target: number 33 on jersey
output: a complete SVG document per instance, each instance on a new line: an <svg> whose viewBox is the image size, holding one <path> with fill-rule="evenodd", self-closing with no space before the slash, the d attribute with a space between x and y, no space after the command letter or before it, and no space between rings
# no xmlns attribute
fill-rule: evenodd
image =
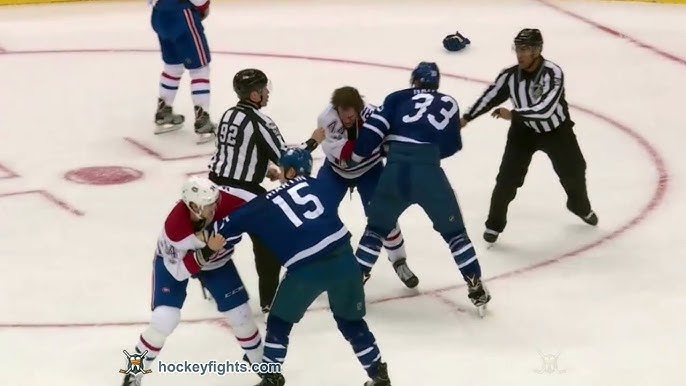
<svg viewBox="0 0 686 386"><path fill-rule="evenodd" d="M413 115L404 115L401 120L405 123L417 122L426 117L427 121L437 130L445 130L451 120L458 112L458 105L453 97L446 95L440 96L440 101L445 103L448 109L434 104L435 96L429 93L420 93L411 98L413 101L417 101L414 106L417 112ZM438 119L433 113L427 113L431 107L434 110L440 107Z"/></svg>
<svg viewBox="0 0 686 386"><path fill-rule="evenodd" d="M446 158L461 149L459 105L453 97L434 90L411 88L394 92L386 97L384 102L369 118L364 125L355 148L355 156L363 157L382 142L401 142L439 146L442 158Z"/></svg>
<svg viewBox="0 0 686 386"><path fill-rule="evenodd" d="M338 202L330 200L332 195L327 193L315 178L301 176L289 181L264 195L255 198L218 224L217 228L219 233L226 238L236 236L246 232L256 236L273 252L284 267L291 269L305 262L326 255L350 240L351 235L338 216Z"/></svg>

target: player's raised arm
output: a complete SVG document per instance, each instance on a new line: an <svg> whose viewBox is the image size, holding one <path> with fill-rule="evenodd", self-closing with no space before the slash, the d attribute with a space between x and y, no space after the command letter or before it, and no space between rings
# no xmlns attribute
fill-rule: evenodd
<svg viewBox="0 0 686 386"><path fill-rule="evenodd" d="M350 158L354 147L355 141L349 139L345 129L340 126L338 115L330 104L319 116L317 120L318 127L323 128L325 136L322 142L322 149L327 158L337 164Z"/></svg>
<svg viewBox="0 0 686 386"><path fill-rule="evenodd" d="M352 161L359 162L365 158L370 156L374 150L380 147L391 127L390 112L389 98L387 98L383 105L379 106L367 119L359 133L356 143L354 151L351 157Z"/></svg>
<svg viewBox="0 0 686 386"><path fill-rule="evenodd" d="M242 234L246 231L243 226L243 217L244 219L243 210L240 209L232 214L218 220L214 225L213 233L221 236L227 240L227 243L235 244L242 239Z"/></svg>

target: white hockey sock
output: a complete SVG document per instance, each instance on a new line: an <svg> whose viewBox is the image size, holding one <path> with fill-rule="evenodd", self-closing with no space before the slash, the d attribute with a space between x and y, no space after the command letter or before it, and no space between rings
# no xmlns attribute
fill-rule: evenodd
<svg viewBox="0 0 686 386"><path fill-rule="evenodd" d="M159 97L164 100L167 105L173 105L178 89L180 81L184 72L184 68L182 64L174 65L165 64L164 69L160 76L159 93Z"/></svg>
<svg viewBox="0 0 686 386"><path fill-rule="evenodd" d="M388 258L390 262L394 263L400 259L407 257L404 244L404 239L401 231L398 225L396 223L396 227L391 231L387 237L383 242L383 244L388 254Z"/></svg>
<svg viewBox="0 0 686 386"><path fill-rule="evenodd" d="M205 66L200 68L191 70L189 71L191 79L191 93L194 106L201 106L206 112L209 108L210 100L210 77L209 79L210 71L209 66Z"/></svg>
<svg viewBox="0 0 686 386"><path fill-rule="evenodd" d="M231 310L223 312L239 344L246 354L251 363L258 363L262 362L263 350L263 345L260 333L252 316L252 312L248 303L246 303Z"/></svg>
<svg viewBox="0 0 686 386"><path fill-rule="evenodd" d="M146 330L141 334L135 347L135 351L140 354L147 351L144 361L144 368L149 369L160 352L165 342L167 337L171 334L178 324L180 320L180 309L166 306L159 306L153 311L150 324Z"/></svg>

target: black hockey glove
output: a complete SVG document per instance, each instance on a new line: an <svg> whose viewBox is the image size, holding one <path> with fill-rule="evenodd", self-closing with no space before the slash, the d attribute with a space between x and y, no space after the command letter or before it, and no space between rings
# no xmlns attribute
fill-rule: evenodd
<svg viewBox="0 0 686 386"><path fill-rule="evenodd" d="M464 49L467 45L471 44L471 41L458 32L457 30L455 34L447 35L443 40L443 45L446 50L454 52Z"/></svg>

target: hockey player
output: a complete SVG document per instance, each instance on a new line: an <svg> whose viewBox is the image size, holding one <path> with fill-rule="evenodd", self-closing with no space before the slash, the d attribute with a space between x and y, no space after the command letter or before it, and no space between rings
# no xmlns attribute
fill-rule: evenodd
<svg viewBox="0 0 686 386"><path fill-rule="evenodd" d="M351 344L356 356L371 379L364 384L368 386L390 386L386 365L383 361L375 338L363 318L366 312L363 283L360 279L361 272L355 260L350 241L351 235L338 216L338 203L323 183L309 176L312 168L312 156L307 150L297 148L286 151L280 161L282 185L262 196L257 197L226 218L216 227L222 236L231 240L245 232L257 234L274 253L287 272L279 286L267 320L263 363L283 363L287 353L290 334L294 324L300 321L308 308L320 294L327 292L330 306L339 330L347 341ZM263 374L260 386L283 386L286 380L281 373Z"/></svg>
<svg viewBox="0 0 686 386"><path fill-rule="evenodd" d="M457 153L462 147L458 104L453 97L439 92L440 74L436 63L421 62L413 71L411 77L411 88L398 91L387 96L383 104L369 118L359 136L351 160L356 163L368 158L382 141L386 140L389 146L386 165L369 207L367 227L355 254L363 271L369 272L377 259L385 237L395 225L400 215L413 203L422 207L432 221L434 229L444 238L461 273L468 286L469 297L481 314L490 296L481 281L481 268L474 248L465 228L460 208L453 190L440 164L441 160Z"/></svg>
<svg viewBox="0 0 686 386"><path fill-rule="evenodd" d="M337 202L341 201L349 188L351 192L357 186L365 214L384 166L381 148L381 144L372 151L371 155L355 166L351 167L347 165L352 154L358 133L365 120L376 107L370 104L365 104L358 90L353 87L346 86L336 89L333 93L330 103L318 118L318 127L324 128L326 137L322 143L322 148L326 158L325 162L318 172L317 179L327 186L330 193ZM407 265L404 239L398 223L383 241L388 257L401 281L409 288L415 288L418 284L419 280Z"/></svg>
<svg viewBox="0 0 686 386"><path fill-rule="evenodd" d="M182 200L175 205L168 216L158 240L153 266L153 281L152 314L150 324L141 334L135 348L136 353L147 351L144 367L148 369L160 352L167 338L177 326L180 320L180 312L186 297L186 289L190 278L198 278L216 301L218 310L227 320L245 354L245 359L252 363L261 361L263 348L261 337L248 304L248 295L232 259L233 245L241 239L237 236L227 239L215 234L209 236L208 226L236 210L253 197L246 197L244 192L222 191L212 182L204 178L192 177L182 187ZM126 374L122 386L140 386L141 375Z"/></svg>
<svg viewBox="0 0 686 386"><path fill-rule="evenodd" d="M155 122L157 126L155 135L180 129L185 120L183 115L174 113L172 106L183 74L187 68L191 79L191 95L194 106L195 119L194 128L199 137L198 143L203 143L212 139L217 125L211 121L208 111L210 102L210 66L211 56L202 21L209 15L210 0L149 0L152 6L151 24L158 37L164 66L160 77L159 92Z"/></svg>

